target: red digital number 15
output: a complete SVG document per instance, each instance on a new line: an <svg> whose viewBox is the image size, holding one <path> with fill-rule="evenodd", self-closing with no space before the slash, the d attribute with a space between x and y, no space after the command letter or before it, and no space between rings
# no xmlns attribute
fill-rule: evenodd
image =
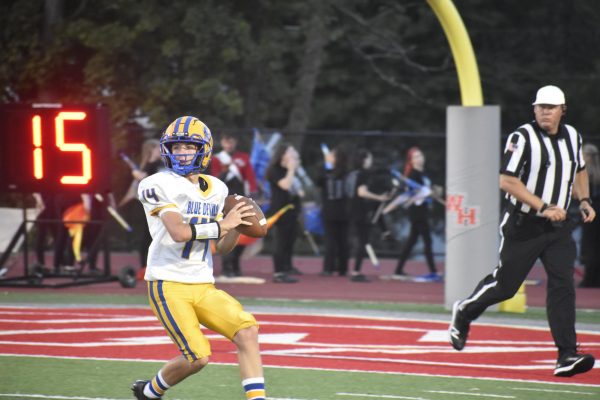
<svg viewBox="0 0 600 400"><path fill-rule="evenodd" d="M87 184L92 177L91 156L91 152L85 143L65 143L65 121L71 120L80 121L86 118L86 112L59 112L55 119L55 142L60 151L69 152L80 152L82 159L82 175L76 175L62 176L60 182L64 184ZM38 180L44 178L42 139L42 129L41 118L38 114L32 117L32 124L33 142L34 148L33 152L34 176Z"/></svg>

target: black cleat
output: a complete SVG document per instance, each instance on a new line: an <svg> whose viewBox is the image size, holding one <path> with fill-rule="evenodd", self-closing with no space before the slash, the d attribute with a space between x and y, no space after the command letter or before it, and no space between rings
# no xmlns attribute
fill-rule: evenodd
<svg viewBox="0 0 600 400"><path fill-rule="evenodd" d="M595 359L593 355L589 354L575 354L573 355L559 358L554 371L554 375L560 377L570 377L577 374L584 373L588 371L593 368L595 363Z"/></svg>
<svg viewBox="0 0 600 400"><path fill-rule="evenodd" d="M149 381L145 380L136 380L133 384L131 388L136 399L141 400L151 400L151 399L145 396L143 392L146 385Z"/></svg>
<svg viewBox="0 0 600 400"><path fill-rule="evenodd" d="M449 337L451 345L457 350L462 350L466 344L467 339L470 326L470 322L462 313L459 309L461 301L456 301L453 305L453 310L451 323L449 327Z"/></svg>

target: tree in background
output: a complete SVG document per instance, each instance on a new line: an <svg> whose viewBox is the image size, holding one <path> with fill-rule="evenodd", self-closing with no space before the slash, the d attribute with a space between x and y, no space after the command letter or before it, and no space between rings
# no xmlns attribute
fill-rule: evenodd
<svg viewBox="0 0 600 400"><path fill-rule="evenodd" d="M393 0L342 0L276 2L264 0L232 1L165 0L93 2L85 0L48 0L44 2L12 0L0 2L1 37L0 102L37 101L48 91L64 102L102 102L110 105L117 148L127 142L131 122L143 115L158 129L176 115L187 113L202 116L210 127L276 127L302 133L305 129L331 129L433 132L445 131L445 106L459 103L459 89L450 51L440 25L426 1L400 2ZM504 130L511 129L526 116L521 104L529 102L529 94L543 83L555 83L565 90L569 99L569 112L585 132L600 133L600 123L587 105L594 103L599 82L600 56L593 51L600 46L600 39L595 33L600 10L600 3L592 0L574 0L549 7L546 1L519 2L512 0L491 4L483 0L454 0L472 38L482 78L485 103L502 105Z"/></svg>

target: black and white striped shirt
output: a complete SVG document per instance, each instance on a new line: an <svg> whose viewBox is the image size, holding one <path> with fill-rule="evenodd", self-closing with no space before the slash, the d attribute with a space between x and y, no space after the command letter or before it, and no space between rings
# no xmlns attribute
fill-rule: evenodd
<svg viewBox="0 0 600 400"><path fill-rule="evenodd" d="M572 195L572 187L576 173L585 168L582 152L582 139L579 133L570 125L560 124L557 135L549 135L534 122L523 125L510 135L506 143L500 173L517 177L521 180L530 192L539 197L546 203L556 205L566 210L569 206ZM515 197L507 193L506 197L509 201L509 208L526 213L533 214L538 213L528 205L518 201Z"/></svg>

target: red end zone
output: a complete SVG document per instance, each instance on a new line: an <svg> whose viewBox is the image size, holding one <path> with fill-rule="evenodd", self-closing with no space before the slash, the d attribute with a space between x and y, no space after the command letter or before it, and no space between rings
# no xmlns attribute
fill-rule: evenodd
<svg viewBox="0 0 600 400"><path fill-rule="evenodd" d="M565 379L554 378L552 372L556 357L556 351L548 329L496 326L480 324L473 324L467 348L460 353L452 349L446 339L447 322L329 316L256 314L260 326L263 363L267 366L277 366L439 375L463 377L477 377L599 385L600 371L598 367L588 373ZM0 307L0 355L32 355L124 359L167 360L177 355L177 351L149 309L107 308L42 308ZM205 329L211 342L213 353L210 361L218 363L237 363L235 348L229 341ZM577 337L583 351L599 355L600 332L580 332Z"/></svg>

